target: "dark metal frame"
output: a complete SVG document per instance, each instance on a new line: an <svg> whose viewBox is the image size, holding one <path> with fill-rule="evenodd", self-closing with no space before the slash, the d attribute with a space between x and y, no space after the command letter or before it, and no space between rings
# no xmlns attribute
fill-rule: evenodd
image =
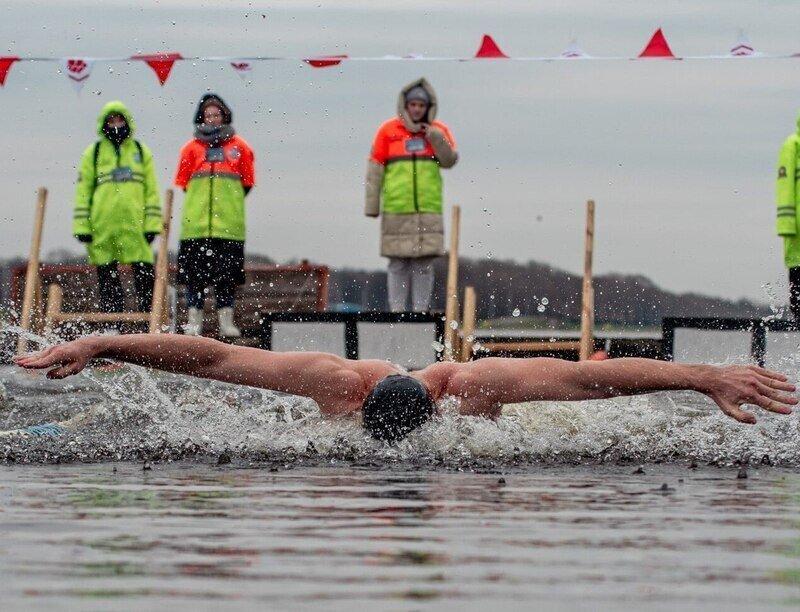
<svg viewBox="0 0 800 612"><path fill-rule="evenodd" d="M401 312L370 312L348 313L326 312L264 312L258 314L261 321L259 337L259 347L271 351L272 341L272 323L277 322L308 322L345 323L345 347L346 357L350 359L358 359L358 343L359 339L358 322L385 323L435 323L437 342L442 343L444 336L445 316L439 313ZM442 352L436 350L436 359L441 360Z"/></svg>
<svg viewBox="0 0 800 612"><path fill-rule="evenodd" d="M754 361L763 367L765 359L766 347L766 331L800 331L800 325L794 321L765 319L715 318L693 318L667 317L662 320L662 333L665 359L674 360L674 341L675 329L680 328L732 331L747 331L751 333L751 355Z"/></svg>

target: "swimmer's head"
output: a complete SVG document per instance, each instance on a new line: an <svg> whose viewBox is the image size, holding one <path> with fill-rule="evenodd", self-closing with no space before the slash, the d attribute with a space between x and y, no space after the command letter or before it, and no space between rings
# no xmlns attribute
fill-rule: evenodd
<svg viewBox="0 0 800 612"><path fill-rule="evenodd" d="M410 432L425 423L434 413L435 407L434 402L424 385L418 380L409 376L397 374L386 377L376 385L363 404L363 425L373 437L390 442L403 438Z"/></svg>

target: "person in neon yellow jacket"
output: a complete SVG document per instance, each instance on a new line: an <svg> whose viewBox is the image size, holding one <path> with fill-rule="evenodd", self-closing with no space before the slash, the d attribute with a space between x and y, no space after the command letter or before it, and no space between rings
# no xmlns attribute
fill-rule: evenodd
<svg viewBox="0 0 800 612"><path fill-rule="evenodd" d="M97 119L97 131L100 139L84 150L79 169L74 207L73 233L77 239L86 244L90 264L97 266L101 310L105 312L121 312L124 308L124 298L118 270L118 263L132 265L138 310L149 311L152 303L154 255L150 244L161 231L162 223L157 180L152 153L148 147L134 139L135 125L132 115L122 102L112 101L105 105Z"/></svg>
<svg viewBox="0 0 800 612"><path fill-rule="evenodd" d="M435 120L438 108L436 93L426 79L420 78L408 84L401 90L397 104L397 115L380 126L373 141L365 183L365 215L371 217L382 215L380 253L389 259L387 282L389 309L396 312L406 310L410 298L412 311L429 311L434 285L433 260L444 253L443 189L440 168L452 168L458 160L454 139L447 126Z"/></svg>
<svg viewBox="0 0 800 612"><path fill-rule="evenodd" d="M800 186L798 182L800 178L800 116L798 116L797 131L786 138L781 148L779 156L776 187L777 205L777 221L776 225L777 233L784 241L784 262L789 271L790 307L795 320L800 321L800 231L798 231L798 218L800 214Z"/></svg>

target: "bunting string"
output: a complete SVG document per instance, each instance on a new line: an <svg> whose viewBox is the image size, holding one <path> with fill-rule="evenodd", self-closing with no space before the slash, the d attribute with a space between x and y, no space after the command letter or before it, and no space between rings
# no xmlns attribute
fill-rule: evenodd
<svg viewBox="0 0 800 612"><path fill-rule="evenodd" d="M530 57L508 56L489 34L484 34L477 52L473 56L453 57L428 57L421 55L350 56L345 54L298 57L286 56L241 56L237 57L217 56L204 56L186 57L176 52L166 52L151 54L140 54L124 57L36 57L0 56L0 86L4 86L13 65L20 62L54 62L59 64L59 69L68 79L79 94L90 77L95 63L144 62L154 73L162 87L166 83L176 62L186 61L227 63L236 74L246 80L250 78L255 62L288 61L302 62L313 68L327 68L340 65L344 62L407 61L460 62L493 60L539 62L586 60L709 60L738 59L777 59L800 58L800 53L786 54L770 54L754 50L745 32L740 32L733 47L727 53L714 55L684 56L675 55L660 27L652 35L641 52L635 56L596 56L586 53L574 39L560 55L549 57L542 56Z"/></svg>

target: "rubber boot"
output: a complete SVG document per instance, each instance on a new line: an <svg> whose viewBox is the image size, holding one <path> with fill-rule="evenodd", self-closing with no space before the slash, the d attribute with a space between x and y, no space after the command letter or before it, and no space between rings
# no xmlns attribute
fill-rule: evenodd
<svg viewBox="0 0 800 612"><path fill-rule="evenodd" d="M241 331L234 323L233 319L234 311L232 307L224 307L218 309L219 329L219 335L226 337L241 337Z"/></svg>
<svg viewBox="0 0 800 612"><path fill-rule="evenodd" d="M203 318L203 310L196 308L188 308L188 317L187 322L183 327L184 335L198 336L202 334Z"/></svg>

